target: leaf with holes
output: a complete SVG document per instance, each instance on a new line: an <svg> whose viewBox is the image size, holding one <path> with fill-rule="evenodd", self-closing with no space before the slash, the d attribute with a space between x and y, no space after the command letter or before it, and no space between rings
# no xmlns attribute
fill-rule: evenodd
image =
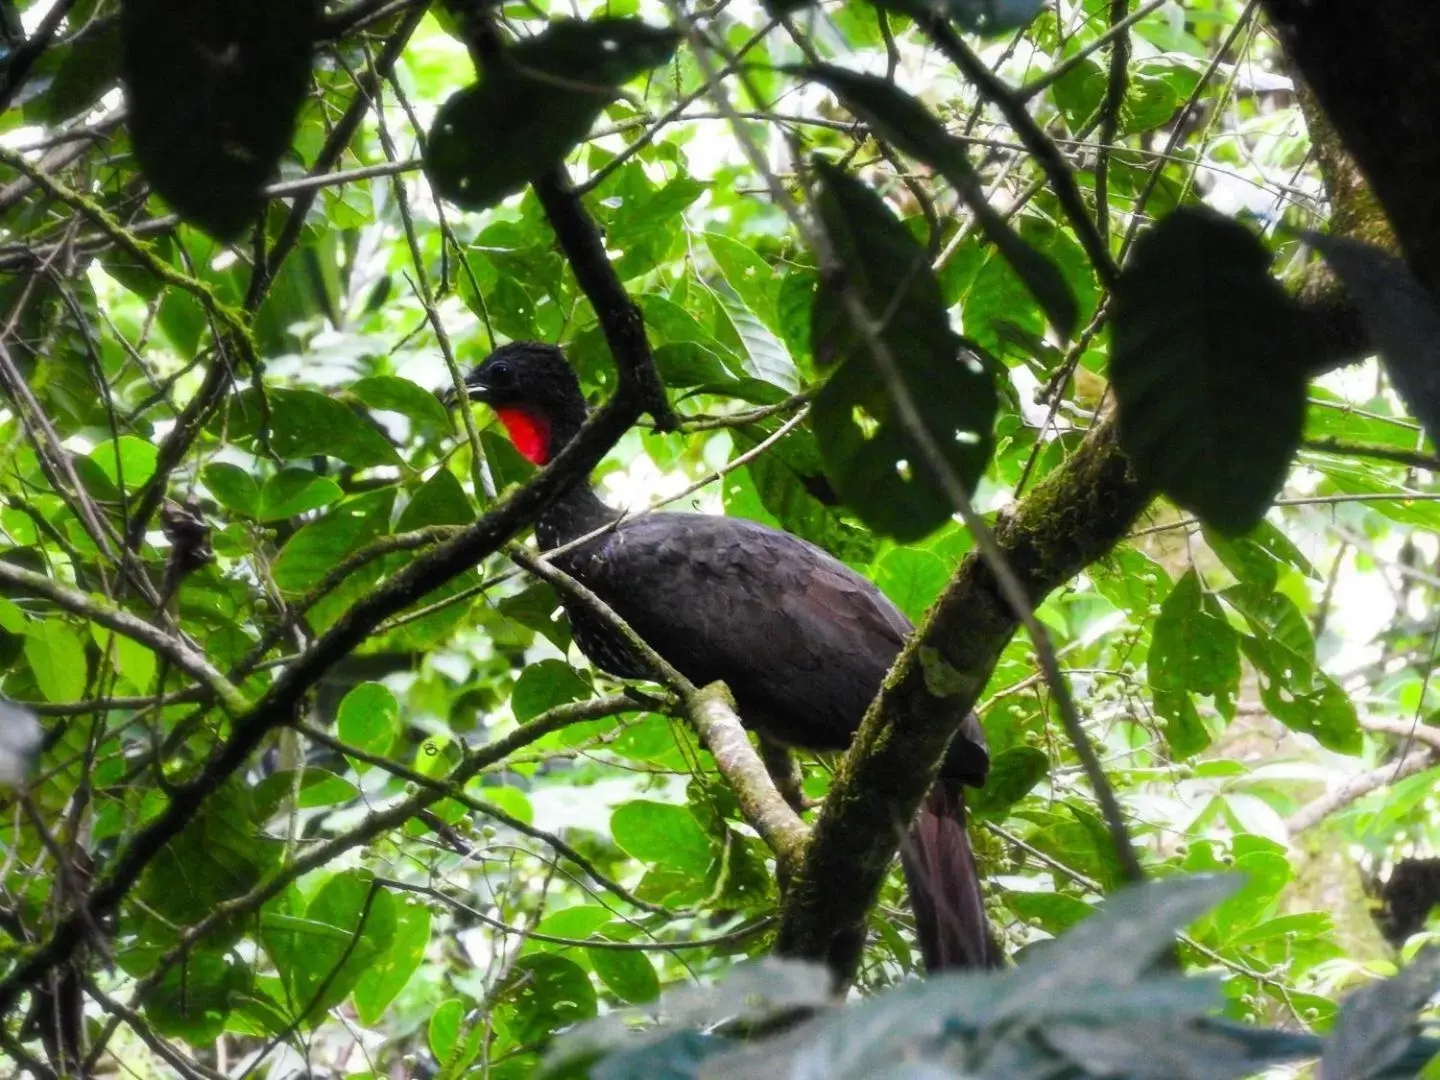
<svg viewBox="0 0 1440 1080"><path fill-rule="evenodd" d="M994 245L1038 303L1061 336L1068 338L1074 331L1078 315L1077 303L1058 267L1016 233L987 200L977 173L970 163L963 143L951 136L926 108L885 79L828 65L816 65L799 71L834 92L845 106L875 132L904 153L938 170L969 205L987 239Z"/></svg>
<svg viewBox="0 0 1440 1080"><path fill-rule="evenodd" d="M619 85L670 59L678 41L677 32L628 18L600 18L588 21L562 20L509 49L488 66L479 84L454 93L440 109L430 132L425 165L438 194L468 210L490 207L560 162L587 134L604 107L616 97Z"/></svg>
<svg viewBox="0 0 1440 1080"><path fill-rule="evenodd" d="M1147 665L1150 688L1162 692L1189 692L1216 696L1218 707L1229 708L1240 682L1239 635L1229 624L1217 600L1203 591L1198 577L1192 569L1183 576L1165 600L1156 621Z"/></svg>
<svg viewBox="0 0 1440 1080"><path fill-rule="evenodd" d="M311 58L320 5L313 0L211 0L201 5L182 0L127 0L121 5L122 77L125 86L130 134L135 155L150 185L184 218L221 239L234 239L256 222L263 202L262 187L275 174L281 155L289 148L310 80Z"/></svg>
<svg viewBox="0 0 1440 1080"><path fill-rule="evenodd" d="M1141 478L1228 536L1247 532L1259 523L1283 482L1300 439L1312 332L1304 315L1268 273L1270 254L1247 229L1207 209L1184 209L1173 214L1139 240L1115 290L1110 373L1117 401L1120 439Z"/></svg>
<svg viewBox="0 0 1440 1080"><path fill-rule="evenodd" d="M843 268L843 281L822 281L812 311L812 342L817 362L836 368L812 405L812 421L826 472L838 493L872 529L905 543L920 539L947 521L956 508L882 378L872 343L853 325L846 294L879 323L875 334L910 394L919 423L957 482L972 490L989 459L997 400L991 377L957 340L924 249L870 188L818 158L815 167L822 181L816 208Z"/></svg>

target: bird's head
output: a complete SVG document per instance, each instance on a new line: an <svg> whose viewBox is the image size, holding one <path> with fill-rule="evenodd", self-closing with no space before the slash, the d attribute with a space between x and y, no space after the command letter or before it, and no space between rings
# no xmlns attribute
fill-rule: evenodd
<svg viewBox="0 0 1440 1080"><path fill-rule="evenodd" d="M577 434L589 411L576 376L559 347L539 342L516 342L502 346L469 372L464 381L468 399L489 404L506 428L517 449L531 462L544 465ZM456 403L453 390L446 395L448 404Z"/></svg>

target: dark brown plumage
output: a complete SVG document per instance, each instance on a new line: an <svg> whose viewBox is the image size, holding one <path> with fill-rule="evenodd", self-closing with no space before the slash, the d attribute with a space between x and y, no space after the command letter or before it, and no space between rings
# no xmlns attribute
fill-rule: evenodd
<svg viewBox="0 0 1440 1080"><path fill-rule="evenodd" d="M656 651L699 686L720 679L729 686L746 725L781 744L815 750L844 750L913 626L873 584L804 539L742 519L696 514L654 513L631 519L556 559L556 564L602 598ZM927 969L992 965L998 961L984 918L977 875L964 824L963 786L983 784L988 762L978 720L968 715L942 766L942 779L926 801L903 854ZM465 380L471 397L493 406L522 451L540 464L558 451L579 431L587 410L577 379L557 347L524 342L501 347ZM545 511L536 527L541 548L550 551L621 517L582 481ZM581 608L566 604L576 642L594 664L621 678L646 674L621 641Z"/></svg>

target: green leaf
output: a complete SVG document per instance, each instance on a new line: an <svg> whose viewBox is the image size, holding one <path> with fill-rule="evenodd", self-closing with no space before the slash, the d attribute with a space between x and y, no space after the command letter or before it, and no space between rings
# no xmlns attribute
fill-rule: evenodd
<svg viewBox="0 0 1440 1080"><path fill-rule="evenodd" d="M1069 929L1094 913L1096 908L1079 899L1068 895L1049 892L1033 892L1009 891L1004 894L1005 903L1021 918L1035 922L1043 929L1055 935Z"/></svg>
<svg viewBox="0 0 1440 1080"><path fill-rule="evenodd" d="M289 460L327 455L359 468L386 465L400 465L401 461L393 446L376 426L340 401L313 390L271 388L268 393L270 448L282 458ZM238 441L255 441L258 435L262 417L259 401L253 389L246 389L232 404L228 421L228 433Z"/></svg>
<svg viewBox="0 0 1440 1080"><path fill-rule="evenodd" d="M308 89L319 5L312 0L214 0L198 5L181 0L128 0L121 5L122 77L125 84L131 142L137 159L152 187L186 219L222 239L233 239L257 221L263 199L259 189L272 178L294 132L296 117Z"/></svg>
<svg viewBox="0 0 1440 1080"><path fill-rule="evenodd" d="M215 906L252 890L278 860L280 843L262 835L256 825L252 792L234 780L219 788L179 835L170 841L147 867L138 893L141 900L171 926L185 926L213 913ZM168 932L160 937L168 941Z"/></svg>
<svg viewBox="0 0 1440 1080"><path fill-rule="evenodd" d="M425 165L437 193L467 210L483 210L517 191L563 159L581 141L622 84L671 58L679 38L675 31L624 18L599 18L588 21L561 20L510 48L487 67L479 84L456 92L442 106L430 131Z"/></svg>
<svg viewBox="0 0 1440 1080"><path fill-rule="evenodd" d="M812 422L828 476L843 499L873 530L902 542L917 541L947 521L955 509L905 425L876 368L876 362L844 309L840 288L850 288L872 318L888 315L879 333L914 400L920 420L962 485L973 489L990 456L996 398L992 380L975 359L961 350L924 250L871 189L820 159L814 165L823 182L816 206L845 271L844 285L822 281L813 311L812 342L817 362L837 367L812 404Z"/></svg>
<svg viewBox="0 0 1440 1080"><path fill-rule="evenodd" d="M206 486L219 503L229 509L248 517L256 517L260 503L260 490L253 477L244 469L234 464L220 462L207 465L202 472L202 478Z"/></svg>
<svg viewBox="0 0 1440 1080"><path fill-rule="evenodd" d="M1042 780L1048 776L1050 767L1049 757L1042 751L1030 746L1016 746L1003 751L992 760L983 788L966 794L967 807L977 816L1000 817L1013 805L1022 799Z"/></svg>
<svg viewBox="0 0 1440 1080"><path fill-rule="evenodd" d="M523 1045L546 1039L556 1030L593 1017L597 1011L596 994L588 976L576 963L554 954L539 953L521 957L495 992L497 1022L513 1043Z"/></svg>
<svg viewBox="0 0 1440 1080"><path fill-rule="evenodd" d="M284 468L268 479L259 493L257 517L263 521L282 520L326 506L343 496L342 488L331 479L300 468Z"/></svg>
<svg viewBox="0 0 1440 1080"><path fill-rule="evenodd" d="M396 903L396 923L395 932L389 948L371 964L356 984L353 998L361 1024L372 1027L384 1017L387 1008L422 964L430 940L432 911L423 903L413 899Z"/></svg>
<svg viewBox="0 0 1440 1080"><path fill-rule="evenodd" d="M374 755L387 755L399 734L399 704L392 692L381 683L367 682L355 686L344 696L337 713L337 735L343 742Z"/></svg>
<svg viewBox="0 0 1440 1080"><path fill-rule="evenodd" d="M473 789L478 796L513 817L527 824L534 823L534 807L524 792L514 787L490 785Z"/></svg>
<svg viewBox="0 0 1440 1080"><path fill-rule="evenodd" d="M416 490L400 515L395 527L396 532L401 533L434 525L461 525L470 523L474 518L474 510L459 481L447 468L441 467Z"/></svg>
<svg viewBox="0 0 1440 1080"><path fill-rule="evenodd" d="M552 586L544 582L538 581L532 583L518 593L500 600L496 606L503 615L544 636L563 652L567 651L571 642L571 635L568 623L562 615L557 614L560 607L560 600Z"/></svg>
<svg viewBox="0 0 1440 1080"><path fill-rule="evenodd" d="M123 475L124 488L133 493L154 474L158 456L158 448L150 442L128 434L116 440L109 440L96 447L89 456L118 490Z"/></svg>
<svg viewBox="0 0 1440 1080"><path fill-rule="evenodd" d="M940 557L932 552L915 548L895 548L885 553L876 565L874 581L887 596L912 622L918 622L943 589L950 576L950 569Z"/></svg>
<svg viewBox="0 0 1440 1080"><path fill-rule="evenodd" d="M397 920L395 899L388 891L377 886L370 871L357 869L335 873L324 883L305 909L305 920L324 929L317 933L289 930L274 926L262 927L262 939L274 963L288 981L297 1012L303 1009L306 1022L315 1023L323 1019L325 1011L348 996L367 969L390 948L395 936Z"/></svg>
<svg viewBox="0 0 1440 1080"><path fill-rule="evenodd" d="M524 723L553 707L587 697L591 689L568 664L561 660L547 659L527 666L516 683L511 698L511 707L517 721Z"/></svg>
<svg viewBox="0 0 1440 1080"><path fill-rule="evenodd" d="M635 800L618 805L611 815L610 824L611 834L618 845L635 858L646 864L699 876L705 874L713 858L711 841L689 810L682 806L645 800Z"/></svg>
<svg viewBox="0 0 1440 1080"><path fill-rule="evenodd" d="M652 963L643 951L628 951L604 948L588 948L586 955L599 979L617 997L630 1004L637 1004L653 1000L658 997L660 989L659 980Z"/></svg>
<svg viewBox="0 0 1440 1080"><path fill-rule="evenodd" d="M56 125L93 107L113 86L120 72L121 43L119 25L98 23L86 26L84 35L77 34L64 44L51 44L41 55L37 68L55 64L55 76L44 94L25 104L24 113L27 121L47 125Z"/></svg>
<svg viewBox="0 0 1440 1080"><path fill-rule="evenodd" d="M1209 210L1185 209L1173 214L1140 238L1117 284L1113 311L1110 374L1117 401L1120 440L1141 479L1228 536L1245 533L1259 523L1283 483L1300 438L1312 337L1306 317L1268 272L1270 254L1247 229Z"/></svg>
<svg viewBox="0 0 1440 1080"><path fill-rule="evenodd" d="M57 620L49 619L32 624L25 632L24 653L36 683L47 700L55 702L71 702L81 700L87 683L87 671L84 647L80 637L65 624Z"/></svg>
<svg viewBox="0 0 1440 1080"><path fill-rule="evenodd" d="M778 320L773 288L774 272L769 264L749 246L721 233L707 232L704 236L706 246L721 272L725 281L735 292L748 310L754 314L771 330L778 330Z"/></svg>
<svg viewBox="0 0 1440 1080"><path fill-rule="evenodd" d="M246 967L216 952L205 950L188 950L178 963L172 966L145 996L145 1016L160 1035L180 1038L194 1046L205 1046L214 1042L223 1031L233 1002L241 998L248 986L249 972Z"/></svg>
<svg viewBox="0 0 1440 1080"><path fill-rule="evenodd" d="M938 170L964 199L985 234L1040 305L1063 339L1073 335L1078 317L1078 307L1066 281L1053 262L1019 236L987 200L980 179L968 159L965 144L948 134L939 121L923 105L883 78L828 65L814 65L799 72L832 90L849 110L900 151Z"/></svg>
<svg viewBox="0 0 1440 1080"><path fill-rule="evenodd" d="M1198 577L1192 569L1177 583L1163 604L1155 624L1148 662L1149 684L1153 691L1184 691L1213 696L1224 703L1232 700L1240 682L1239 636L1227 621L1217 600L1203 591Z"/></svg>
<svg viewBox="0 0 1440 1080"><path fill-rule="evenodd" d="M1290 729L1312 736L1326 748L1338 753L1359 754L1363 748L1363 739L1356 708L1344 690L1322 671L1307 672L1302 669L1301 658L1281 642L1263 637L1244 636L1240 641L1244 654L1256 671L1262 703L1268 712Z"/></svg>
<svg viewBox="0 0 1440 1080"><path fill-rule="evenodd" d="M333 508L325 516L308 523L291 537L274 563L273 576L276 584L285 591L302 591L318 583L347 555L382 535L387 529L394 498L394 488L386 488L349 499Z"/></svg>
<svg viewBox="0 0 1440 1080"><path fill-rule="evenodd" d="M427 1030L427 1043L437 1062L443 1065L448 1062L454 1053L458 1041L465 1010L464 1002L457 998L450 998L439 1004L431 1015Z"/></svg>
<svg viewBox="0 0 1440 1080"><path fill-rule="evenodd" d="M425 425L444 430L449 430L449 420L445 409L435 394L406 379L395 376L372 376L355 381L347 389L369 408L397 412Z"/></svg>
<svg viewBox="0 0 1440 1080"><path fill-rule="evenodd" d="M1196 755L1208 747L1212 741L1190 693L1179 691L1153 690L1153 699L1155 710L1165 721L1165 735L1173 760L1182 760Z"/></svg>
<svg viewBox="0 0 1440 1080"><path fill-rule="evenodd" d="M536 932L552 936L581 940L591 937L599 928L611 922L615 916L613 911L600 905L582 904L552 912L546 915L536 927ZM550 951L567 947L535 939L531 945L538 951Z"/></svg>

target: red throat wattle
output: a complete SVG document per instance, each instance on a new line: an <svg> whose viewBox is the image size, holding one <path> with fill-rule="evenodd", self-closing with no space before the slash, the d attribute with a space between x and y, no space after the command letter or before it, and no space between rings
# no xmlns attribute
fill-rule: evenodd
<svg viewBox="0 0 1440 1080"><path fill-rule="evenodd" d="M548 419L540 414L519 408L498 408L495 413L505 426L511 440L519 452L533 464L542 465L548 460L550 425Z"/></svg>

